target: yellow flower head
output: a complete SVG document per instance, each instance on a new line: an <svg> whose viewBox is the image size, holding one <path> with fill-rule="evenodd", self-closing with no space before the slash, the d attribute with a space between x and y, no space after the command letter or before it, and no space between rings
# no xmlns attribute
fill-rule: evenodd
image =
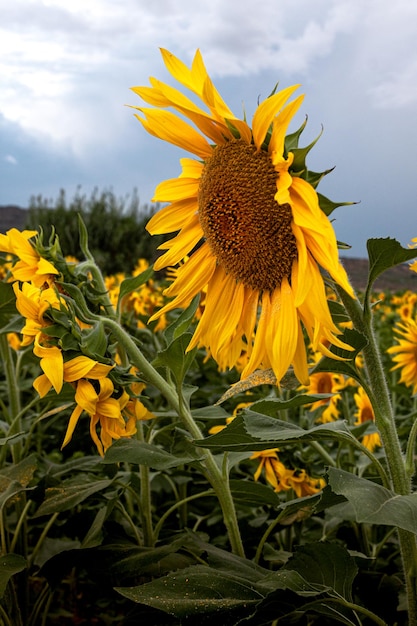
<svg viewBox="0 0 417 626"><path fill-rule="evenodd" d="M293 489L298 497L302 497L313 494L324 488L326 482L321 478L313 478L309 476L305 470L296 470L287 468L280 460L277 453L279 449L275 448L254 453L250 458L253 460L259 460L259 464L254 476L254 481L258 480L264 469L266 481L273 487L275 492L287 491Z"/></svg>
<svg viewBox="0 0 417 626"><path fill-rule="evenodd" d="M0 251L9 253L20 259L10 268L13 280L24 281L31 281L35 286L40 287L46 283L50 285L52 277L59 274L58 270L48 261L40 256L30 242L29 239L38 234L37 231L20 231L15 228L11 228L6 234L0 234Z"/></svg>
<svg viewBox="0 0 417 626"><path fill-rule="evenodd" d="M25 325L21 331L24 337L22 342L22 346L30 344L38 333L46 326L48 326L51 322L43 317L46 312L50 307L60 310L62 304L58 293L53 286L43 289L25 281L20 288L18 283L14 283L13 286L16 298L16 307L19 312L26 320Z"/></svg>
<svg viewBox="0 0 417 626"><path fill-rule="evenodd" d="M353 296L345 271L339 262L336 238L331 223L320 207L318 196L313 186L293 171L294 153L285 148L286 130L304 97L300 96L287 103L298 86L289 87L269 97L259 105L254 114L251 127L243 120L237 119L218 93L206 71L201 54L197 51L190 69L170 52L162 49L162 56L168 70L177 81L200 99L206 108L202 109L181 92L154 78L150 79L151 87L136 87L132 90L153 108L134 107L141 112L136 115L148 132L195 155L197 159L183 158L181 176L161 183L155 191L154 202L170 203L152 217L147 227L151 234L180 232L159 247L166 251L155 263L155 270L177 264L189 254L189 260L179 268L176 279L164 293L175 298L154 315L152 320L177 307L186 307L194 296L206 289L205 307L189 347L205 346L221 366L233 367L241 352L248 352L248 360L241 377L246 377L259 367L272 368L279 382L292 363L297 378L305 385L308 381L307 359L303 331L304 326L315 349L329 353L322 340L347 348L338 337L339 331L331 319L320 268L326 270L334 280ZM167 110L173 108L181 117Z"/></svg>
<svg viewBox="0 0 417 626"><path fill-rule="evenodd" d="M358 392L354 394L354 398L357 408L355 415L356 419L355 425L359 425L369 421L374 422L375 418L373 408L368 396L362 387L358 387ZM382 445L379 433L375 432L369 434L365 434L362 439L362 444L371 451Z"/></svg>
<svg viewBox="0 0 417 626"><path fill-rule="evenodd" d="M53 386L56 392L59 394L62 388L63 382L75 383L82 378L97 380L106 377L110 371L115 366L103 364L83 355L80 355L64 362L62 357L58 368L54 367L54 361L50 361L51 366L47 368L42 363L48 355L48 351L52 348L40 348L35 340L34 354L42 358L41 364L44 374L40 375L33 383L34 388L38 391L40 397L44 397ZM50 353L53 359L53 353Z"/></svg>
<svg viewBox="0 0 417 626"><path fill-rule="evenodd" d="M389 348L387 351L389 354L393 355L392 360L396 363L392 369L401 369L401 373L400 382L413 389L413 394L417 394L417 325L416 321L412 319L408 320L398 324L394 331L399 336L397 340L398 344Z"/></svg>
<svg viewBox="0 0 417 626"><path fill-rule="evenodd" d="M129 401L129 395L125 392L115 398L113 382L108 378L99 378L95 384L85 379L80 379L77 383L75 396L76 406L71 415L62 447L68 444L72 437L75 428L81 415L84 411L90 416L90 434L102 457L115 438L132 436L136 431L136 416L130 416L126 422L122 413Z"/></svg>

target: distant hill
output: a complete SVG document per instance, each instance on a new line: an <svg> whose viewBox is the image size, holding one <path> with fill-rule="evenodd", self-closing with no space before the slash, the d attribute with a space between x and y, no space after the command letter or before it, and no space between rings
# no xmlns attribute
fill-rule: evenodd
<svg viewBox="0 0 417 626"><path fill-rule="evenodd" d="M395 291L411 290L417 292L417 273L411 272L408 268L408 264L402 264L387 271L374 283L374 291L384 290ZM366 287L367 276L368 272L368 260L364 259L347 257L342 257L342 262L355 289L362 290ZM24 228L26 209L13 205L0 206L0 233L4 233L9 229L14 227L20 229Z"/></svg>
<svg viewBox="0 0 417 626"><path fill-rule="evenodd" d="M4 233L11 228L16 228L20 229L24 228L26 217L26 209L24 209L15 205L8 205L4 206L0 206L0 232Z"/></svg>

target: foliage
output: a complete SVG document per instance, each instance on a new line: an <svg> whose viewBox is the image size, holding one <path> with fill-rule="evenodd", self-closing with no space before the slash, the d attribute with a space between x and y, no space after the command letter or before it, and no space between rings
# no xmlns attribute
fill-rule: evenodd
<svg viewBox="0 0 417 626"><path fill-rule="evenodd" d="M416 545L417 493L401 492L392 476L389 447L376 442L380 404L362 360L374 335L377 339L395 417L396 434L406 455L401 460L408 482L413 481L417 407L415 399L385 350L395 343L395 329L406 314L415 318L416 294L373 294L369 288L359 309L346 307L331 294L334 320L344 326L351 316L357 329L345 328L344 340L354 348L339 360L323 357L312 367L310 388L300 388L289 371L279 388L267 370L240 383L238 369L222 373L202 349L186 350L203 306L197 297L185 311L150 322L154 310L162 306L168 278L155 277L145 261L138 264L135 271L104 277L92 255L92 238L81 221L79 238L82 255L77 264L66 260L55 233L32 238L9 233L1 242L16 258L5 261L0 291L1 411L0 498L2 566L0 577L0 622L6 626L75 624L160 625L272 624L351 625L408 624L406 599L408 570L403 570L400 549ZM410 253L382 240L369 244L374 257L370 278ZM22 259L27 259L36 284L14 279ZM367 336L366 315L372 316L374 333ZM367 405L358 390L366 391L374 404ZM319 378L334 387L312 387ZM68 421L75 427L68 439ZM109 425L108 415L118 419Z"/></svg>
<svg viewBox="0 0 417 626"><path fill-rule="evenodd" d="M32 197L26 217L25 228L29 229L42 230L47 239L53 231L59 233L60 243L66 255L81 259L82 253L79 239L78 216L82 218L89 232L89 244L92 252L104 273L132 272L138 258L144 258L151 262L155 260L157 254L156 249L164 239L160 236L152 238L145 229L145 225L158 206L141 206L136 191L129 197L118 199L110 189L99 192L96 188L88 198L79 188L74 196L69 202L63 189L55 201L48 200L42 196Z"/></svg>

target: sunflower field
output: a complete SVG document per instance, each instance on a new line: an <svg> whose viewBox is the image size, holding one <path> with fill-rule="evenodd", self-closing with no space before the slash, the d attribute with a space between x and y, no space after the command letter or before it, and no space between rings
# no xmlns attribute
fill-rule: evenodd
<svg viewBox="0 0 417 626"><path fill-rule="evenodd" d="M337 206L315 190L325 173L308 171L305 160L310 149L298 146L304 125L292 135L286 132L301 97L287 103L296 86L274 93L258 106L251 125L234 117L210 81L198 52L190 69L165 50L163 60L174 78L203 101L205 112L179 91L151 78L151 86L133 90L154 108L139 108L138 118L149 133L176 144L198 157L181 159L181 175L158 185L154 201L168 204L152 216L146 228L154 235L175 234L159 246L163 252L153 265L139 258L132 272L105 273L89 248L89 230L79 216L80 258L68 257L57 231L11 229L0 235L1 394L0 399L0 626L135 625L354 625L417 626L417 494L415 490L417 419L417 292L375 292L374 283L388 269L406 263L411 275L417 271L415 239L407 249L391 238L368 240L369 268L367 288L356 294L344 268L329 215Z"/></svg>

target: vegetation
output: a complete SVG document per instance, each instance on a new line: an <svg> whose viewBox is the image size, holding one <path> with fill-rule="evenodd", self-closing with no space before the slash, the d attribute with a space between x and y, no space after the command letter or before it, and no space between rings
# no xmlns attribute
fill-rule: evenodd
<svg viewBox="0 0 417 626"><path fill-rule="evenodd" d="M336 352L343 360L320 355L307 345L312 366L309 386L301 387L290 368L278 387L271 369L257 370L249 379L238 380L248 354L242 354L235 368L222 372L202 347L186 351L205 304L204 296L194 298L187 309L152 317L168 302L164 291L173 275L156 279L146 261L140 261L132 273L103 275L90 252L87 231L80 222L81 261L71 262L57 240L15 231L0 236L0 250L4 252L0 290L0 431L0 544L2 552L0 575L0 624L6 626L132 626L141 622L151 626L281 625L415 626L415 544L417 508L415 474L417 363L417 295L411 291L400 294L372 293L373 281L388 268L411 259L414 253L391 240L369 240L371 259L367 292L345 304L329 287L332 316L343 331L343 340L353 349ZM368 347L363 320L372 315L374 332L368 336L382 355L380 372L389 388L401 458L394 466L377 419L380 408L369 381L375 373L363 365ZM406 494L391 483L391 471L403 468L408 477ZM351 327L348 309L360 330Z"/></svg>
<svg viewBox="0 0 417 626"><path fill-rule="evenodd" d="M55 201L48 200L39 195L31 198L24 228L42 231L47 239L54 232L58 232L61 246L67 255L80 259L82 255L79 237L78 216L82 218L89 232L89 248L105 274L133 271L137 258L146 258L150 263L154 261L157 255L156 249L163 240L162 236L151 237L145 228L146 223L157 209L156 205L145 205L141 207L136 190L130 196L120 199L109 189L99 192L96 188L89 198L79 190L69 202L63 189Z"/></svg>

